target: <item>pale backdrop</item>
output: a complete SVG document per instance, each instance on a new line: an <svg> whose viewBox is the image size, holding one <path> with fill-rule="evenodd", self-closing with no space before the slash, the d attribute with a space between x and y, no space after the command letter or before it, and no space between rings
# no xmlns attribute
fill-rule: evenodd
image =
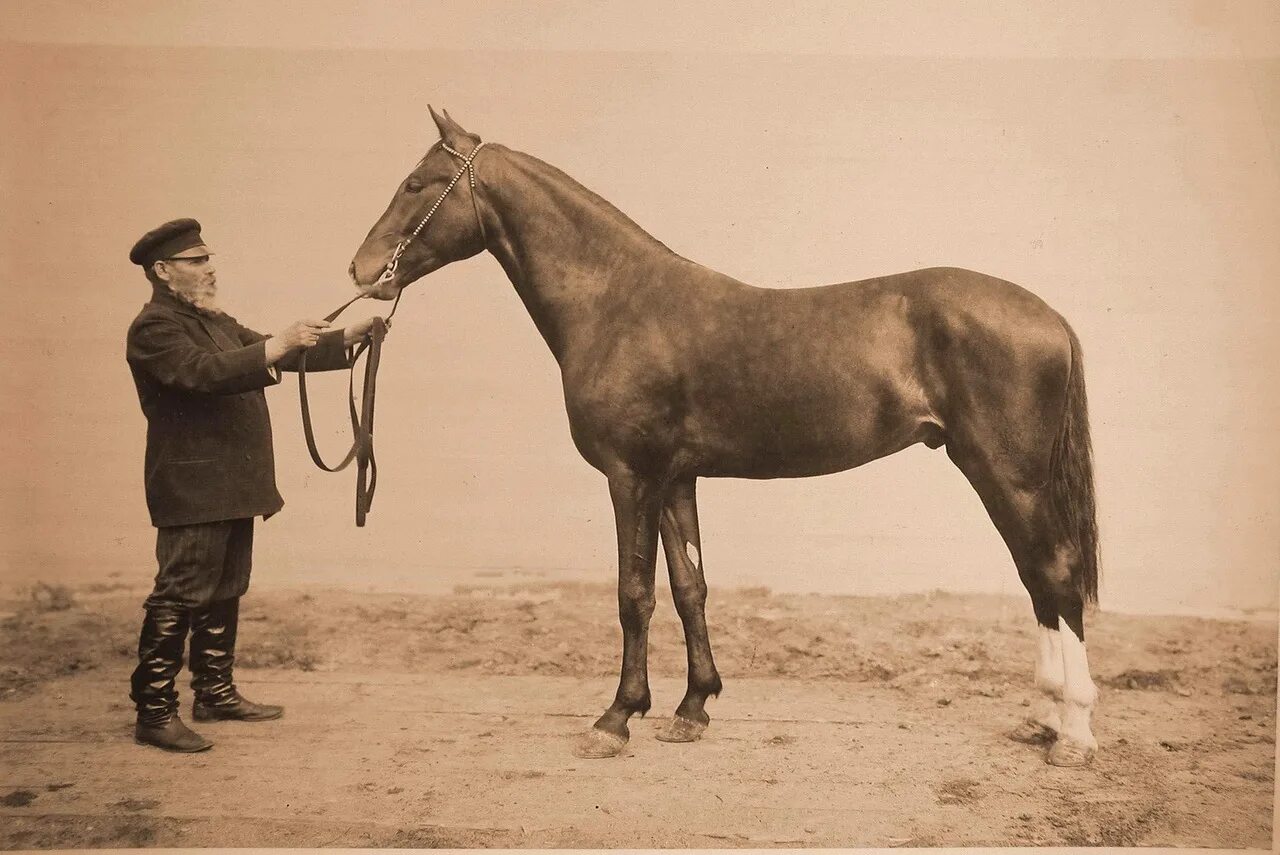
<svg viewBox="0 0 1280 855"><path fill-rule="evenodd" d="M5 330L0 555L7 581L145 581L154 571L141 482L144 425L123 356L124 332L149 290L126 251L141 232L171 217L196 216L217 255L222 300L241 321L266 333L347 299L346 264L398 182L436 136L425 106L445 107L468 129L553 163L611 201L679 254L753 284L790 288L942 264L970 267L1024 284L1066 315L1083 341L1095 444L1104 556L1103 607L1119 611L1214 613L1275 609L1280 542L1274 328L1280 314L1277 145L1280 80L1274 6L1238 4L1227 21L1202 4L1131 5L1118 17L1104 4L989 7L981 14L948 4L798 6L781 22L772 4L690 13L681 6L526 4L346 4L90 5L6 3L8 41L0 45ZM368 527L352 525L352 477L313 470L301 442L294 378L269 393L285 512L259 528L255 583L424 591L487 577L612 579L615 546L605 480L578 458L567 433L556 367L495 260L486 255L442 270L406 294L384 354L376 434L383 476ZM942 454L919 447L843 475L796 481L699 483L705 558L710 585L861 594L930 590L1020 592L1014 568L974 494ZM345 439L342 381L315 382L324 449L335 456Z"/></svg>

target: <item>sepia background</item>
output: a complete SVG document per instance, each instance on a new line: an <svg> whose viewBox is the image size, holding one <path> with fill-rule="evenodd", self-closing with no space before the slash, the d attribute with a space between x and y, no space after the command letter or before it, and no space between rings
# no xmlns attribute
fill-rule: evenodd
<svg viewBox="0 0 1280 855"><path fill-rule="evenodd" d="M350 296L345 267L398 183L436 136L426 106L444 107L469 130L554 164L616 205L677 253L751 284L783 288L853 280L937 264L969 267L1025 285L1070 319L1084 345L1099 489L1104 609L1145 613L1270 614L1276 609L1280 479L1274 334L1279 311L1280 81L1274 5L1197 3L1027 5L977 15L947 4L829 4L790 18L775 3L733 4L730 10L655 3L632 27L625 4L279 4L201 4L7 2L0 93L0 259L5 311L0 558L7 582L148 579L155 571L141 476L145 426L124 359L124 332L150 291L126 252L141 233L170 217L196 216L215 252L223 306L264 333L331 310ZM352 476L315 471L302 445L293 377L269 392L285 511L259 528L255 584L430 591L497 574L606 580L614 575L614 527L604 479L577 456L568 434L556 366L496 262L487 255L442 270L407 291L383 356L377 429L381 482L368 527L352 524ZM943 454L919 447L842 475L788 482L701 481L699 500L711 590L756 584L783 591L883 594L934 589L1018 593L1017 574L976 496ZM313 394L329 456L346 446L345 378L317 378Z"/></svg>

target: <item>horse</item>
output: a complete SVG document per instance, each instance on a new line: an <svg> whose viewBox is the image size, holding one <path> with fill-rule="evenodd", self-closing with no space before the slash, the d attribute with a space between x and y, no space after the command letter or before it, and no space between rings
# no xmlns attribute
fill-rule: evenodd
<svg viewBox="0 0 1280 855"><path fill-rule="evenodd" d="M1015 284L969 270L940 267L818 287L776 289L753 287L679 256L594 192L538 158L481 139L429 106L440 136L397 189L354 256L348 273L360 296L391 301L410 283L446 265L489 251L501 265L559 366L572 441L583 458L606 477L617 529L619 618L623 636L619 684L613 702L573 746L577 757L619 756L630 738L628 720L651 709L647 667L648 626L655 604L655 559L660 539L687 648L687 691L657 738L669 742L697 741L710 723L705 702L723 690L707 634L705 581L696 497L698 477L766 479L816 476L851 469L919 443L945 452L974 488L1006 545L1028 594L1037 626L1033 709L1008 735L1021 742L1046 747L1047 763L1083 766L1098 750L1090 722L1097 695L1085 654L1084 609L1098 600L1098 544L1091 446L1080 342L1064 318L1035 295Z"/></svg>

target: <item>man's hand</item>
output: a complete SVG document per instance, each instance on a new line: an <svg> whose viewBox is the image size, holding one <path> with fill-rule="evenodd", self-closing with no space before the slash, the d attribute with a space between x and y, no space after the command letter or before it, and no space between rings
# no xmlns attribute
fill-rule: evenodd
<svg viewBox="0 0 1280 855"><path fill-rule="evenodd" d="M289 351L299 348L309 348L317 343L319 335L331 325L327 321L299 320L290 325L280 332L267 339L265 344L267 365L271 365L283 358Z"/></svg>
<svg viewBox="0 0 1280 855"><path fill-rule="evenodd" d="M351 346L362 340L369 332L374 322L375 318L370 318L356 322L344 329L344 345ZM388 330L390 326L390 321L384 321Z"/></svg>

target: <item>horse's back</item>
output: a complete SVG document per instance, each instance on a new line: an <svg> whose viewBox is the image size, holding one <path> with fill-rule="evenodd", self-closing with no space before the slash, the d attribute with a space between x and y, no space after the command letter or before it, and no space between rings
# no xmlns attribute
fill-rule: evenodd
<svg viewBox="0 0 1280 855"><path fill-rule="evenodd" d="M1017 424L1016 436L1040 449L1060 420L1071 358L1071 345L1066 321L1037 295L1011 282L967 269L940 267L811 288L742 290L735 358L743 370L759 373L740 405L757 416L770 411L822 424L826 432L803 432L820 445L826 438L838 453L822 462L823 471L859 464L920 441L934 446L948 438L985 443Z"/></svg>
<svg viewBox="0 0 1280 855"><path fill-rule="evenodd" d="M987 352L986 367L995 370L1004 358L1061 362L1070 357L1066 321L1037 295L1012 282L962 268L934 267L868 279L804 288L758 288L713 273L671 295L654 313L665 317L664 327L680 349L699 362L729 357L746 365L767 365L777 356L791 356L800 368L825 366L834 372L847 365L859 376L909 365L942 370L956 347Z"/></svg>
<svg viewBox="0 0 1280 855"><path fill-rule="evenodd" d="M881 355L890 360L910 359L918 365L944 371L948 361L963 357L977 360L973 366L990 372L1039 365L1064 366L1070 359L1069 333L1065 320L1040 297L1015 283L971 270L949 267L934 267L862 280L809 288L787 289L754 289L756 296L744 302L755 303L765 324L778 325L778 318L790 320L792 329L803 319L815 335L846 342L874 365Z"/></svg>

